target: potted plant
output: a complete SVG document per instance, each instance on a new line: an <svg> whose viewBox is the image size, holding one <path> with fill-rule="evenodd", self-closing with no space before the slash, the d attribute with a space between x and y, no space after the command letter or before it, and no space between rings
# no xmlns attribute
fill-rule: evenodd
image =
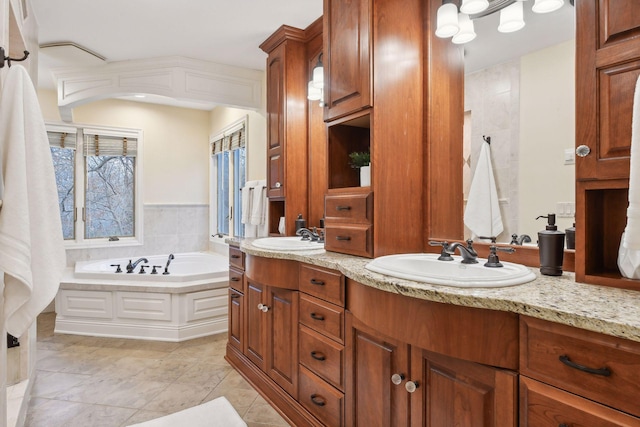
<svg viewBox="0 0 640 427"><path fill-rule="evenodd" d="M351 168L360 169L360 185L364 187L365 186L370 186L370 154L369 150L364 152L353 152L349 154Z"/></svg>

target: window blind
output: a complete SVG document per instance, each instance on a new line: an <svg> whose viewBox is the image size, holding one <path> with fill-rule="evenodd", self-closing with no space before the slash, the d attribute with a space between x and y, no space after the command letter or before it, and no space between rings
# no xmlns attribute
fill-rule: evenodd
<svg viewBox="0 0 640 427"><path fill-rule="evenodd" d="M63 132L53 131L48 131L47 134L50 146L53 147L69 149L76 150L76 134L74 133Z"/></svg>
<svg viewBox="0 0 640 427"><path fill-rule="evenodd" d="M118 156L137 157L137 139L135 138L118 136L109 136L87 133L85 133L84 156Z"/></svg>
<svg viewBox="0 0 640 427"><path fill-rule="evenodd" d="M214 155L224 151L234 150L246 146L246 123L244 120L243 122L221 134L212 142L212 155Z"/></svg>

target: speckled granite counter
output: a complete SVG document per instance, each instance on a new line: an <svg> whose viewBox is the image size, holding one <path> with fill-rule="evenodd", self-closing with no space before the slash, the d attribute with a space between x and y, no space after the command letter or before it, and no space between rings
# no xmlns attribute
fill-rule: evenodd
<svg viewBox="0 0 640 427"><path fill-rule="evenodd" d="M229 241L247 254L269 258L288 259L337 270L357 282L385 291L426 300L457 305L512 312L640 342L640 292L585 284L575 282L574 274L565 272L563 276L555 277L540 275L537 269L533 269L538 279L526 284L501 288L478 288L468 289L429 284L400 279L375 273L364 268L370 259L329 252L322 250L310 251L283 252L263 250L251 245L251 239Z"/></svg>

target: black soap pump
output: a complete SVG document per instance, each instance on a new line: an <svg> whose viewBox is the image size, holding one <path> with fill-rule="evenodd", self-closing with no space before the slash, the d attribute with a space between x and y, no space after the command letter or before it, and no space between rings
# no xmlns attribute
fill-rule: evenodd
<svg viewBox="0 0 640 427"><path fill-rule="evenodd" d="M535 219L548 218L548 224L545 230L538 232L538 241L540 261L540 272L545 275L556 276L562 275L562 271L564 248L565 233L558 231L555 223L556 219L556 215L551 213L546 216L539 216Z"/></svg>
<svg viewBox="0 0 640 427"><path fill-rule="evenodd" d="M296 232L302 228L306 228L306 220L302 218L304 217L300 213L295 221L295 230Z"/></svg>

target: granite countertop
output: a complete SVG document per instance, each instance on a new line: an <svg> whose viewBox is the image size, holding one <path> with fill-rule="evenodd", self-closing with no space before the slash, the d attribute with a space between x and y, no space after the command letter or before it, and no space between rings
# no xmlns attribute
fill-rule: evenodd
<svg viewBox="0 0 640 427"><path fill-rule="evenodd" d="M365 285L389 292L431 301L470 307L482 308L516 313L640 342L640 292L575 282L575 274L566 272L561 276L542 276L537 269L530 269L537 275L534 281L521 285L499 288L459 288L418 282L396 278L372 272L364 268L370 259L319 250L287 252L264 250L251 245L251 239L229 241L247 254L269 258L288 259L337 270L347 277Z"/></svg>

